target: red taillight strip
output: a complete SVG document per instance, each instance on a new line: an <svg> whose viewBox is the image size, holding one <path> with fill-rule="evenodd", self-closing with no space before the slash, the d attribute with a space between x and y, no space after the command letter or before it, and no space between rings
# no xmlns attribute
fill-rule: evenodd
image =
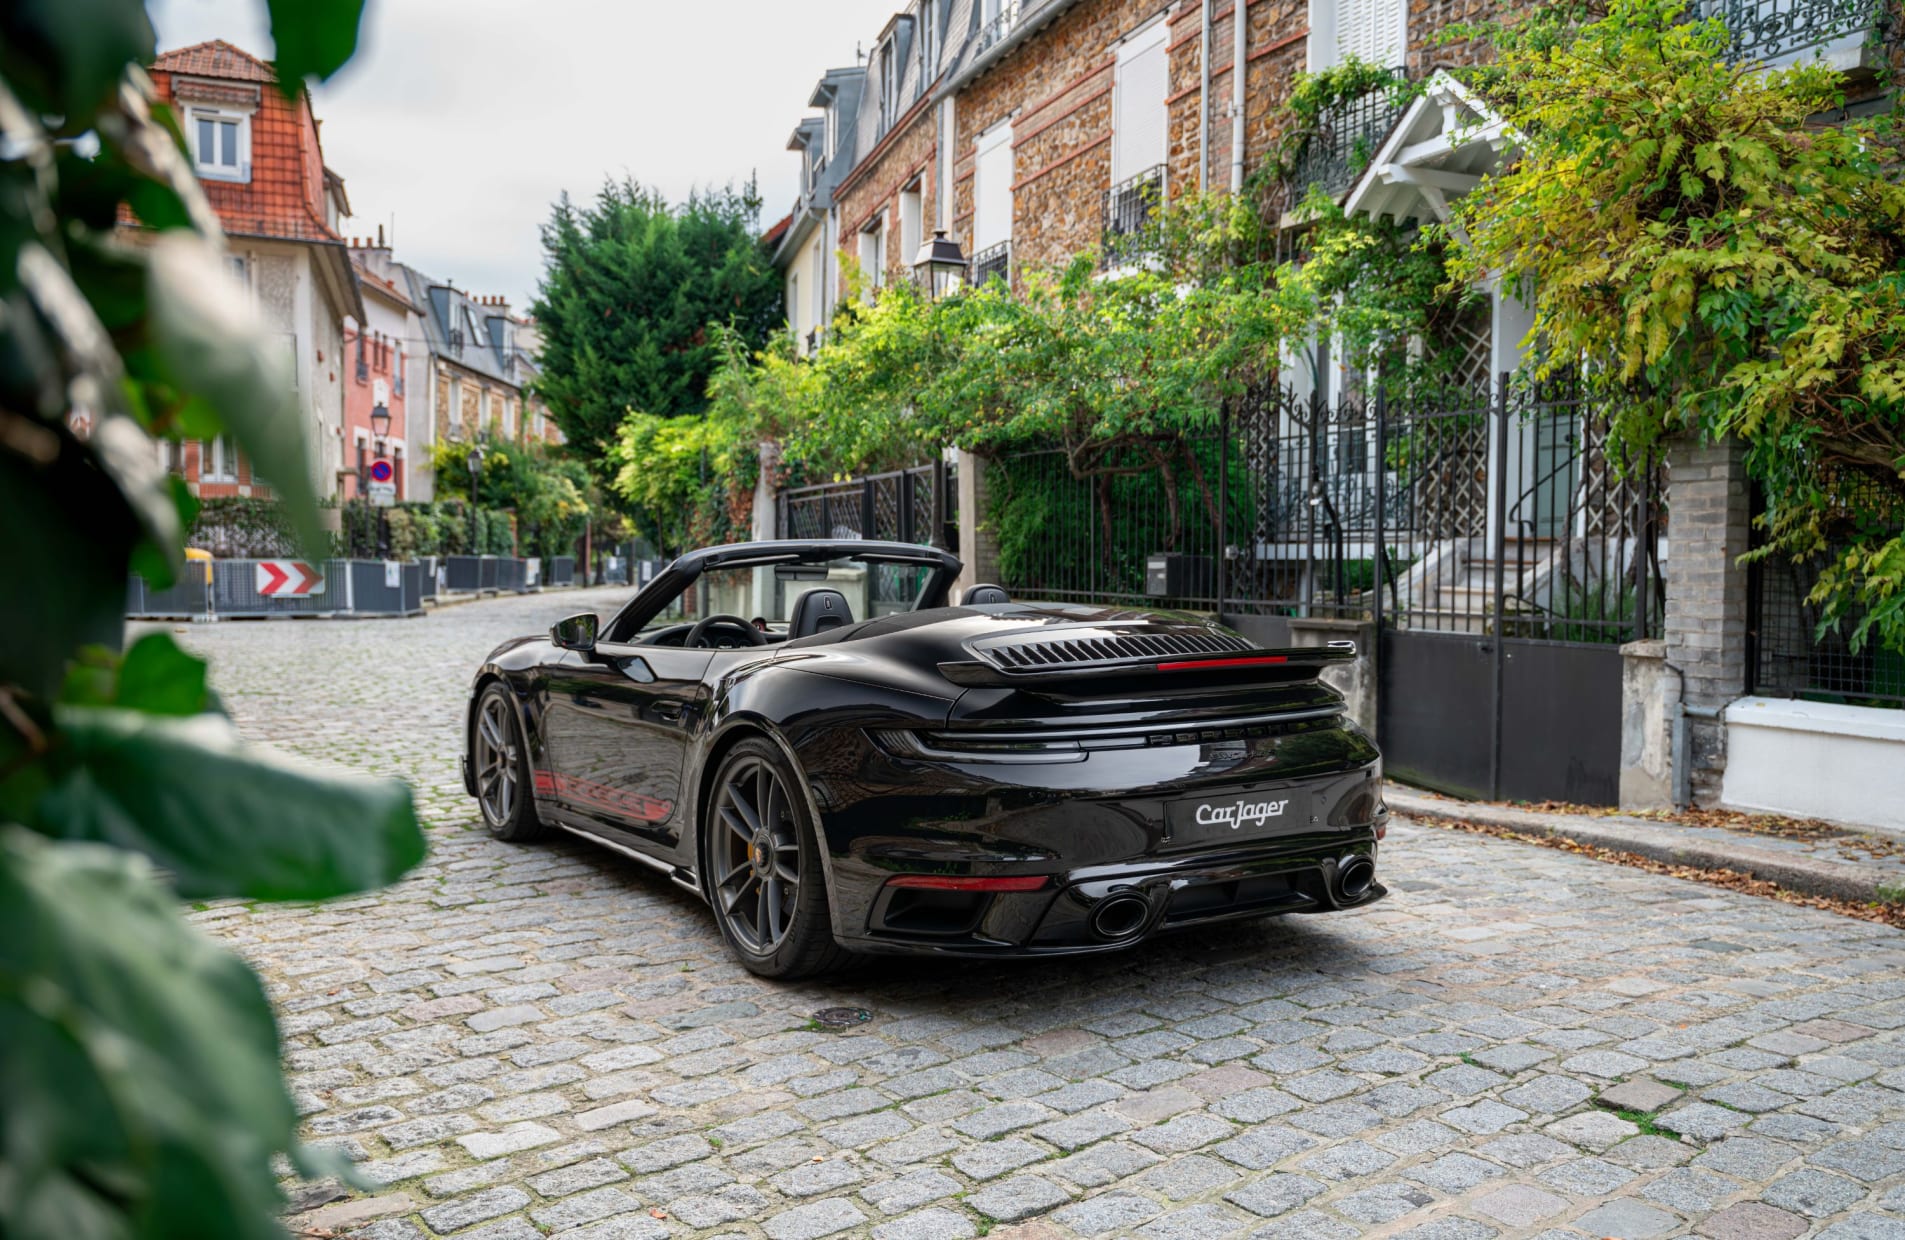
<svg viewBox="0 0 1905 1240"><path fill-rule="evenodd" d="M1158 671L1174 671L1240 667L1288 663L1288 657L1283 655L1270 655L1247 657L1174 661L1157 664Z"/></svg>
<svg viewBox="0 0 1905 1240"><path fill-rule="evenodd" d="M1026 892L1040 890L1050 881L1047 876L969 877L928 875L901 875L890 879L887 886L901 888L986 892Z"/></svg>

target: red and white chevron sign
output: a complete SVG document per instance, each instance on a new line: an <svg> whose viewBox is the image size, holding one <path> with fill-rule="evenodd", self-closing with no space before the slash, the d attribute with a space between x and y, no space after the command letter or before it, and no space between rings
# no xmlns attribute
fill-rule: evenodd
<svg viewBox="0 0 1905 1240"><path fill-rule="evenodd" d="M323 595L325 588L325 579L319 570L308 563L288 560L260 560L255 565L255 578L257 594L268 597L293 597Z"/></svg>

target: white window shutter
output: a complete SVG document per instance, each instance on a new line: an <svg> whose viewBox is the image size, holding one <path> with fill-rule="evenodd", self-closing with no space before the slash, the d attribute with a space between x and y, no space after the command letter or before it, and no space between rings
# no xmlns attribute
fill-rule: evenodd
<svg viewBox="0 0 1905 1240"><path fill-rule="evenodd" d="M1117 183L1165 162L1167 136L1168 59L1166 49L1167 24L1159 21L1120 49L1114 75L1114 130L1111 179Z"/></svg>
<svg viewBox="0 0 1905 1240"><path fill-rule="evenodd" d="M975 170L973 244L975 253L1009 240L1012 234L1014 160L1011 126L1000 126L978 138Z"/></svg>
<svg viewBox="0 0 1905 1240"><path fill-rule="evenodd" d="M1405 0L1340 0L1337 18L1337 63L1352 55L1370 64L1387 67L1401 65L1405 50L1402 44L1405 15Z"/></svg>

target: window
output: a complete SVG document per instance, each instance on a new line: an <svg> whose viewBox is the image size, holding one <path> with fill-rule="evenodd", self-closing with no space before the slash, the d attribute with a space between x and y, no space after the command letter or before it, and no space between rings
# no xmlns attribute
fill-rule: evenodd
<svg viewBox="0 0 1905 1240"><path fill-rule="evenodd" d="M448 392L449 396L449 426L452 433L460 433L463 429L461 383L459 379L453 378L449 380Z"/></svg>
<svg viewBox="0 0 1905 1240"><path fill-rule="evenodd" d="M1352 56L1375 66L1390 67L1402 65L1406 42L1406 0L1311 0L1311 68L1318 71L1340 64Z"/></svg>
<svg viewBox="0 0 1905 1240"><path fill-rule="evenodd" d="M1014 156L1011 125L1002 124L983 134L977 139L974 190L973 246L976 253L1010 241L1012 235Z"/></svg>
<svg viewBox="0 0 1905 1240"><path fill-rule="evenodd" d="M515 419L514 402L505 396L502 400L502 425L504 438L513 438L515 431Z"/></svg>
<svg viewBox="0 0 1905 1240"><path fill-rule="evenodd" d="M797 330L800 305L799 272L791 272L788 277L786 296L786 315L790 329Z"/></svg>
<svg viewBox="0 0 1905 1240"><path fill-rule="evenodd" d="M203 178L233 181L250 181L250 119L249 114L197 107L190 109L187 130L196 172Z"/></svg>
<svg viewBox="0 0 1905 1240"><path fill-rule="evenodd" d="M942 0L921 0L919 49L920 53L920 88L923 92L934 81L938 58L938 46L942 15L940 11Z"/></svg>
<svg viewBox="0 0 1905 1240"><path fill-rule="evenodd" d="M883 213L860 232L860 265L869 290L876 290L885 284L886 249L886 233Z"/></svg>
<svg viewBox="0 0 1905 1240"><path fill-rule="evenodd" d="M924 242L923 233L923 208L920 182L916 180L901 191L899 198L900 231L899 242L899 260L902 265L909 266L915 262Z"/></svg>
<svg viewBox="0 0 1905 1240"><path fill-rule="evenodd" d="M1159 20L1130 38L1118 51L1114 75L1113 128L1111 180L1116 185L1165 162L1166 146L1168 63L1166 49L1167 23Z"/></svg>
<svg viewBox="0 0 1905 1240"><path fill-rule="evenodd" d="M898 86L898 75L896 71L894 42L890 39L881 45L879 56L880 90L880 134L886 133L897 118Z"/></svg>
<svg viewBox="0 0 1905 1240"><path fill-rule="evenodd" d="M479 388L478 401L477 432L481 433L488 430L491 418L491 410L490 406L491 394L487 387Z"/></svg>
<svg viewBox="0 0 1905 1240"><path fill-rule="evenodd" d="M251 285L249 261L245 256L237 255L227 255L228 268L239 286L249 291Z"/></svg>
<svg viewBox="0 0 1905 1240"><path fill-rule="evenodd" d="M237 453L234 442L228 437L222 435L200 443L200 482L237 482Z"/></svg>

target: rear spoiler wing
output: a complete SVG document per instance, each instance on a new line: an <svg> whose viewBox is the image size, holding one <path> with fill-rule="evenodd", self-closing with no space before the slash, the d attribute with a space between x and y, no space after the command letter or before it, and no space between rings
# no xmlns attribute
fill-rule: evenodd
<svg viewBox="0 0 1905 1240"><path fill-rule="evenodd" d="M1269 681L1309 679L1315 671L1331 664L1351 662L1358 656L1355 643L1350 641L1333 641L1322 647L1265 649L1162 656L1026 668L1004 668L979 659L938 663L939 672L950 682L968 687L1069 686L1107 679L1154 678L1166 683L1174 678L1196 677L1190 683L1260 679Z"/></svg>

